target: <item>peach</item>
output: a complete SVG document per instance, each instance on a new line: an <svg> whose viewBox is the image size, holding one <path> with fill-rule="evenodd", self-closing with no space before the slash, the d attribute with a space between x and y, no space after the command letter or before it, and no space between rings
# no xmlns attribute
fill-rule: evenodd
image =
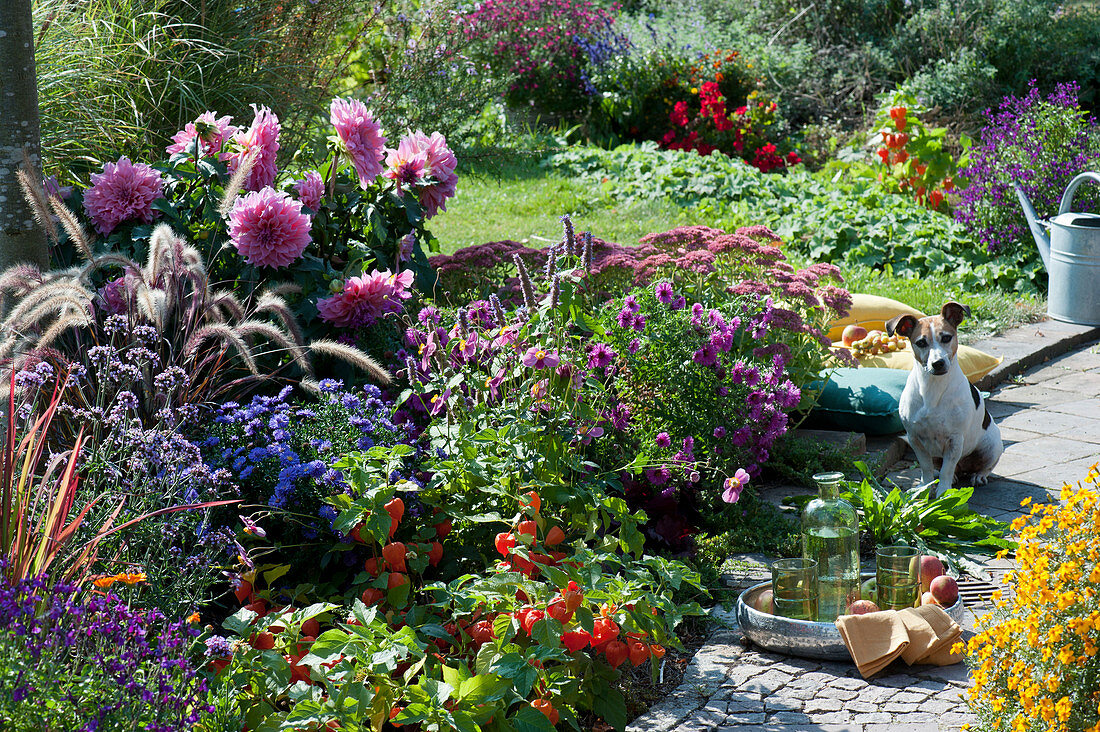
<svg viewBox="0 0 1100 732"><path fill-rule="evenodd" d="M937 557L926 555L922 555L920 559L920 573L921 589L923 593L929 591L932 580L946 573L942 562Z"/></svg>
<svg viewBox="0 0 1100 732"><path fill-rule="evenodd" d="M854 343L863 339L868 333L867 329L857 324L850 324L843 329L842 336L842 344L849 347Z"/></svg>
<svg viewBox="0 0 1100 732"><path fill-rule="evenodd" d="M957 583L955 579L946 575L942 575L932 580L929 591L932 596L938 602L945 607L951 607L958 601L959 591Z"/></svg>

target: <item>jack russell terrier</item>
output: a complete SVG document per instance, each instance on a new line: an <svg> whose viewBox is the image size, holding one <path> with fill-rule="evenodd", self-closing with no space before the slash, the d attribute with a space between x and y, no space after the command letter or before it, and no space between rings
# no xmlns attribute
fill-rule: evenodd
<svg viewBox="0 0 1100 732"><path fill-rule="evenodd" d="M955 302L947 302L939 315L918 319L912 315L897 316L885 324L889 335L897 333L910 340L915 361L899 403L899 414L909 441L920 463L922 485L929 485L936 476L935 467L939 465L940 486L944 491L952 488L954 480L969 478L974 486L983 485L1004 451L999 427L990 417L981 393L968 381L957 361L957 327L971 313L968 307Z"/></svg>

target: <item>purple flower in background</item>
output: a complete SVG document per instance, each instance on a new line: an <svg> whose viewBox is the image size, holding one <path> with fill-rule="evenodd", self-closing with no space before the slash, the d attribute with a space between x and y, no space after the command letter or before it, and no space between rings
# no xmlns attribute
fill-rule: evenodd
<svg viewBox="0 0 1100 732"><path fill-rule="evenodd" d="M107 314L112 315L122 314L126 312L130 301L130 293L125 281L127 277L123 275L104 284L97 292L98 302Z"/></svg>
<svg viewBox="0 0 1100 732"><path fill-rule="evenodd" d="M658 447L665 448L670 447L671 443L671 438L667 432L661 432L655 437L655 442Z"/></svg>
<svg viewBox="0 0 1100 732"><path fill-rule="evenodd" d="M521 361L525 366L536 369L553 368L557 366L560 360L558 353L555 351L547 351L532 346L523 356Z"/></svg>
<svg viewBox="0 0 1100 732"><path fill-rule="evenodd" d="M654 292L657 300L664 304L668 304L674 301L674 293L671 283L662 280L655 285Z"/></svg>

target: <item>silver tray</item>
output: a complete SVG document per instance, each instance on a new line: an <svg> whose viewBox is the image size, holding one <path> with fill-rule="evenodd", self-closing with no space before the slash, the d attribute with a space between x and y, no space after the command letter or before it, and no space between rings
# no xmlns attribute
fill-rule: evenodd
<svg viewBox="0 0 1100 732"><path fill-rule="evenodd" d="M742 633L756 645L770 651L790 655L826 660L850 661L851 657L842 639L839 631L833 623L798 620L778 616L756 610L748 601L761 591L772 588L769 581L757 584L743 591L737 601L736 614ZM945 609L949 616L961 625L964 619L965 606L961 597L953 606ZM870 579L873 574L863 574L863 580Z"/></svg>

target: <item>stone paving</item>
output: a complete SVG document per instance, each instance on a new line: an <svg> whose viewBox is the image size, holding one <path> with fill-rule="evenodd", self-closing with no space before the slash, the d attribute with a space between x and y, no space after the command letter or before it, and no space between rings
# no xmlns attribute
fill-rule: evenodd
<svg viewBox="0 0 1100 732"><path fill-rule="evenodd" d="M631 732L663 732L667 730L734 732L915 732L927 730L956 730L975 721L962 697L969 682L965 665L948 667L906 666L899 660L869 682L862 679L853 664L815 661L764 652L744 645L733 613L715 607L713 632L689 664L679 688L628 727ZM1100 330L1050 322L1023 328L977 345L987 351L1008 351L1000 376L1011 379L993 387L988 408L1001 427L1006 451L987 486L977 489L970 505L984 514L1007 521L1021 513L1020 501L1027 496L1038 502L1059 498L1062 483L1079 481L1100 458L1100 346L1094 340L1081 346L1081 340L1100 337ZM915 486L920 474L910 455L887 476L905 488ZM1059 352L1064 353L1013 377L1014 372ZM1005 564L991 563L991 577L996 577Z"/></svg>

